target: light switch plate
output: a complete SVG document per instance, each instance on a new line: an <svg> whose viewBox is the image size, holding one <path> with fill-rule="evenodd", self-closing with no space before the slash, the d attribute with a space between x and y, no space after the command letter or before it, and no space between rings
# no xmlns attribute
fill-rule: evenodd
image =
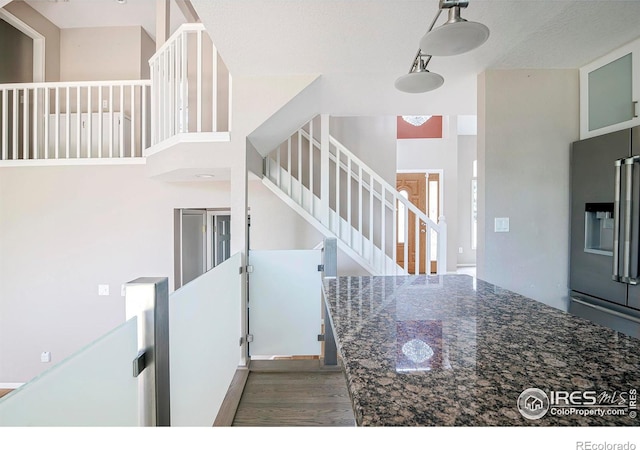
<svg viewBox="0 0 640 450"><path fill-rule="evenodd" d="M98 295L101 296L108 296L109 294L109 285L104 285L102 284L98 286Z"/></svg>
<svg viewBox="0 0 640 450"><path fill-rule="evenodd" d="M494 231L497 232L509 232L509 219L508 217L506 218L495 218L494 221Z"/></svg>

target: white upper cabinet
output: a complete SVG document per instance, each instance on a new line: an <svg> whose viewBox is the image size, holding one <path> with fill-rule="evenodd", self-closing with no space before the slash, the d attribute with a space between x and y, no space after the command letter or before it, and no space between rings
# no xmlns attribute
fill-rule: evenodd
<svg viewBox="0 0 640 450"><path fill-rule="evenodd" d="M638 101L640 96L640 39L622 47L607 55L596 60L580 69L580 135L581 139L587 138L635 126L640 124Z"/></svg>

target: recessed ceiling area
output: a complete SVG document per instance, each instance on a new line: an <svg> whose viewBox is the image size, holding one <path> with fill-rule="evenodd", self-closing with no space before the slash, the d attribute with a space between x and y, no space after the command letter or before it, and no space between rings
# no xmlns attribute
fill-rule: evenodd
<svg viewBox="0 0 640 450"><path fill-rule="evenodd" d="M62 1L40 0L25 0L25 2L61 29L70 28L93 27L126 26L133 26L138 25L142 26L150 37L155 40L156 0L128 0L124 3L120 3L115 0L68 0ZM170 4L171 33L181 25L187 21L176 3L172 0Z"/></svg>
<svg viewBox="0 0 640 450"><path fill-rule="evenodd" d="M442 75L446 82L439 89L423 94L397 93L394 84L395 80L409 71L423 36L438 9L439 0L333 0L311 1L271 0L191 0L233 76L282 76L288 74L321 74L325 98L330 98L332 106L344 99L345 106L339 105L331 113L341 115L380 114L476 114L477 75L488 69L529 69L578 68L640 36L640 1L616 0L470 0L462 15L465 19L485 24L491 30L488 40L479 48L459 56L433 57L428 70ZM442 14L436 26L446 21L446 14Z"/></svg>

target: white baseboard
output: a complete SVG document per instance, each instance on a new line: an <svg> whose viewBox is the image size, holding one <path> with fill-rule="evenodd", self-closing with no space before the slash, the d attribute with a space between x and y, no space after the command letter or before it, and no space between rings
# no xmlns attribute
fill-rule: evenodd
<svg viewBox="0 0 640 450"><path fill-rule="evenodd" d="M0 382L0 389L16 389L20 387L26 383L4 383Z"/></svg>

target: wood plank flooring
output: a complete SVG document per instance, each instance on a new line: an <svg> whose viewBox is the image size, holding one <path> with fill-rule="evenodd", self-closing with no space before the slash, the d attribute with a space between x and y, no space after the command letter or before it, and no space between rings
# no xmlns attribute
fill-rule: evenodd
<svg viewBox="0 0 640 450"><path fill-rule="evenodd" d="M298 426L310 427L315 426L325 427L334 426L356 426L344 376L340 370L301 365L297 367L289 365L280 369L276 366L256 362L249 374L232 426L270 427L281 426L293 427Z"/></svg>
<svg viewBox="0 0 640 450"><path fill-rule="evenodd" d="M12 392L13 389L0 389L0 398L9 393Z"/></svg>

